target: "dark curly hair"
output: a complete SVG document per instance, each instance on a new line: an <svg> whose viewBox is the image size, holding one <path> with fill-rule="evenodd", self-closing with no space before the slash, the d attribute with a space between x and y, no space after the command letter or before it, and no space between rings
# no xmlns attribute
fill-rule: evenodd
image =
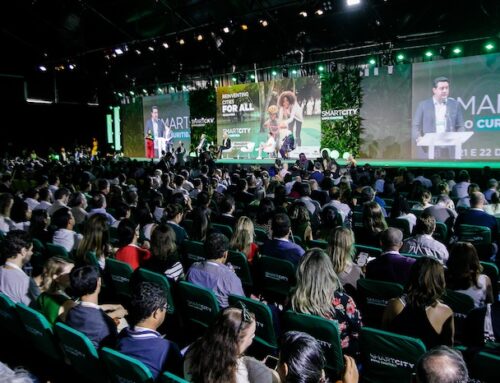
<svg viewBox="0 0 500 383"><path fill-rule="evenodd" d="M228 308L219 313L213 325L207 329L203 337L199 338L192 346L188 352L190 363L190 367L191 381L195 382L212 383L222 383L235 382L235 375L239 350L239 344L245 335L247 330L255 320L254 314L250 313L251 321L247 322L243 320L242 310L237 308Z"/></svg>
<svg viewBox="0 0 500 383"><path fill-rule="evenodd" d="M22 230L13 230L8 232L4 240L1 242L0 247L1 264L5 263L9 258L14 258L20 253L23 248L30 249L32 245L32 239L30 235L26 232Z"/></svg>
<svg viewBox="0 0 500 383"><path fill-rule="evenodd" d="M129 307L128 310L128 316L127 318L130 325L134 326L151 316L158 309L167 309L167 299L162 289L158 285L148 282L142 282L137 285L133 289Z"/></svg>

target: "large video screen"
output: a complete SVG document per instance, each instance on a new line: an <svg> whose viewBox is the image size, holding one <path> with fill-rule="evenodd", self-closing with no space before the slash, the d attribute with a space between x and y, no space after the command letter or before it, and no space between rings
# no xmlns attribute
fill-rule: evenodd
<svg viewBox="0 0 500 383"><path fill-rule="evenodd" d="M189 96L189 92L179 92L177 93L148 97L143 98L143 119L144 123L143 127L144 135L144 156L148 158L160 158L162 151L175 151L182 144L188 153L191 141L190 121Z"/></svg>
<svg viewBox="0 0 500 383"><path fill-rule="evenodd" d="M369 158L431 160L500 160L500 54L490 54L486 55L419 63L409 66L396 66L393 73L389 74L384 71L377 76L364 77L362 81L364 95L361 113L363 118L363 133L361 139L361 157Z"/></svg>
<svg viewBox="0 0 500 383"><path fill-rule="evenodd" d="M231 149L227 155L237 158L267 158L286 155L290 158L298 158L299 153L305 153L307 157L315 157L319 155L321 131L321 88L319 76L311 77L289 78L265 82L242 84L226 87L218 87L217 92L217 141L220 146L227 137L231 142Z"/></svg>

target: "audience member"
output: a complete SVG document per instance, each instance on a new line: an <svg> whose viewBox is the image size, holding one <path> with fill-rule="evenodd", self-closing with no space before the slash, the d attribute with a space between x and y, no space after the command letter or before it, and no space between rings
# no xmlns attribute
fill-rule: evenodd
<svg viewBox="0 0 500 383"><path fill-rule="evenodd" d="M439 346L425 353L419 360L416 366L416 383L465 383L469 382L468 370L464 360L459 351L456 350L447 346Z"/></svg>
<svg viewBox="0 0 500 383"><path fill-rule="evenodd" d="M139 226L128 219L123 219L118 227L118 241L119 249L116 253L115 258L130 265L133 270L138 268L152 256L148 249L139 247L137 243L139 236Z"/></svg>
<svg viewBox="0 0 500 383"><path fill-rule="evenodd" d="M353 262L353 255L355 254L354 239L354 234L350 229L342 227L337 227L329 238L327 252L332 261L334 270L344 288L348 285L355 289L357 288L357 281L364 276L363 269Z"/></svg>
<svg viewBox="0 0 500 383"><path fill-rule="evenodd" d="M258 245L254 241L254 225L251 219L245 216L241 216L238 220L232 237L229 244L229 248L232 250L242 252L246 256L249 263L252 264L254 259L258 252Z"/></svg>
<svg viewBox="0 0 500 383"><path fill-rule="evenodd" d="M73 230L75 223L75 221L70 209L67 207L61 207L57 210L56 210L52 216L52 223L57 229L54 233L52 240L54 244L64 247L68 253L78 248L79 244L83 238L82 234L77 233ZM63 189L59 188L56 193Z"/></svg>

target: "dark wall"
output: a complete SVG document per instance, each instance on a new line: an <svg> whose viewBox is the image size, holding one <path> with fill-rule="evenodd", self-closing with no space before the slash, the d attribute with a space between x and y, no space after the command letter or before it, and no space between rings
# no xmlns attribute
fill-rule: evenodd
<svg viewBox="0 0 500 383"><path fill-rule="evenodd" d="M91 146L93 136L98 138L100 148L103 148L106 141L106 108L95 106L63 104L33 104L21 102L2 102L0 106L0 153L8 152L12 154L18 154L22 149L35 150L40 155L45 156L49 147L59 150L61 146L71 149L77 143Z"/></svg>

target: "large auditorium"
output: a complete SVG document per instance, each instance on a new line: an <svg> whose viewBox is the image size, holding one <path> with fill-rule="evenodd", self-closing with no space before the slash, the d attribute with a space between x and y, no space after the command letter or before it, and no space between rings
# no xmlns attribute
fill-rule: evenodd
<svg viewBox="0 0 500 383"><path fill-rule="evenodd" d="M500 6L499 0L458 1L336 0L18 0L3 3L0 33L0 111L3 116L0 139L0 383L359 383L496 383L500 381Z"/></svg>

